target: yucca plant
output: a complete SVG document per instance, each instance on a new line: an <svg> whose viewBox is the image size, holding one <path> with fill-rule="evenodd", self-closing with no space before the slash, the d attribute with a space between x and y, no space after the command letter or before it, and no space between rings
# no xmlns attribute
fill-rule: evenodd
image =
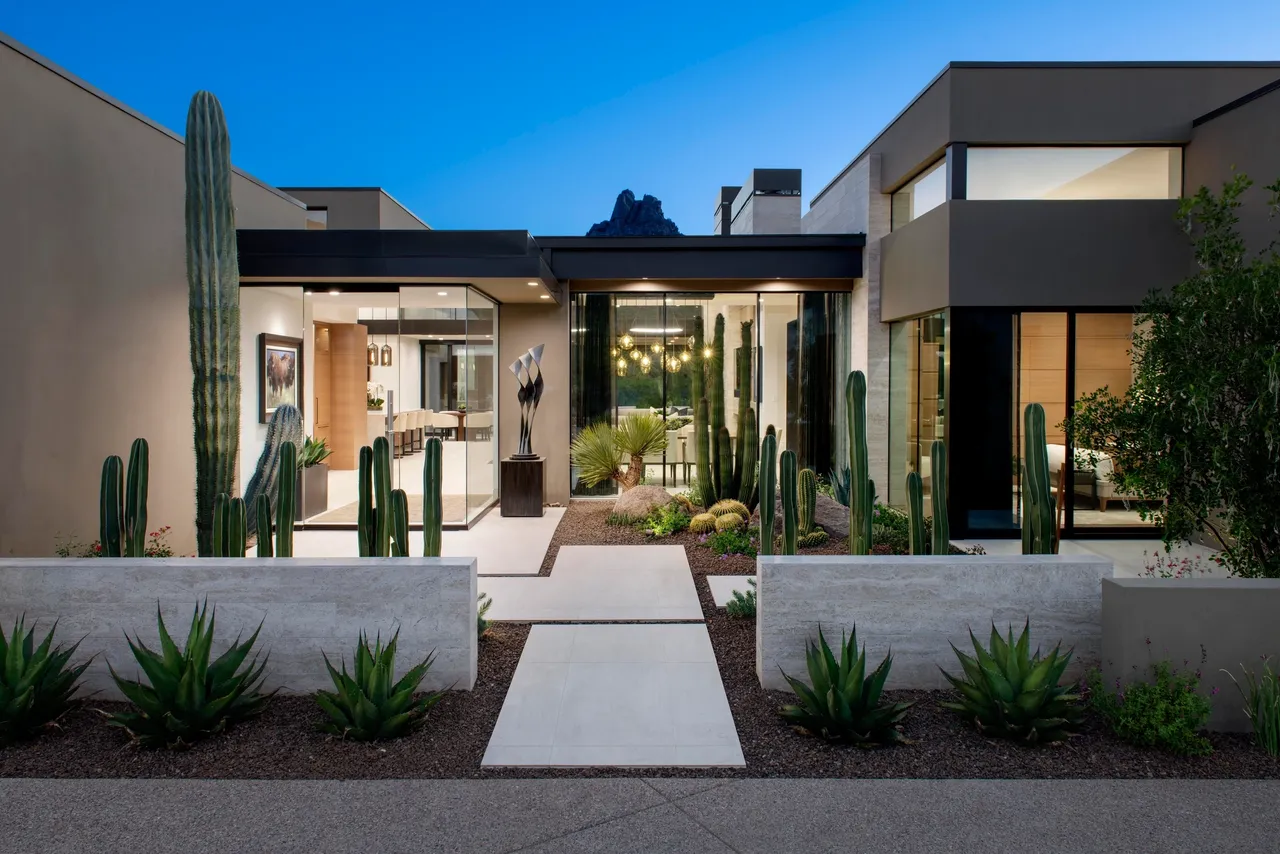
<svg viewBox="0 0 1280 854"><path fill-rule="evenodd" d="M1002 638L993 624L989 650L984 649L970 630L975 655L971 657L952 646L963 669L963 677L957 677L943 671L943 675L961 695L961 702L945 702L940 705L962 715L986 735L1015 739L1031 744L1064 740L1078 728L1081 718L1078 696L1058 684L1074 652L1059 653L1060 644L1044 657L1038 648L1033 656L1029 648L1029 618L1016 642L1010 625L1007 638Z"/></svg>
<svg viewBox="0 0 1280 854"><path fill-rule="evenodd" d="M891 653L868 675L866 671L865 645L860 651L857 646L855 627L846 638L842 637L840 659L836 659L819 627L818 645L809 640L806 645L806 662L811 686L782 672L799 700L799 704L783 706L780 715L792 724L829 740L863 745L900 743L906 741L897 726L913 703L881 703L883 687L891 668Z"/></svg>
<svg viewBox="0 0 1280 854"><path fill-rule="evenodd" d="M388 739L403 736L423 721L429 711L443 697L444 691L414 695L433 663L434 653L406 673L399 681L395 681L395 660L399 630L384 648L378 635L371 649L365 633L361 632L354 658L354 675L348 675L344 661L340 671L334 669L326 655L324 660L336 690L317 692L317 702L329 717L321 729L332 734L360 741Z"/></svg>
<svg viewBox="0 0 1280 854"><path fill-rule="evenodd" d="M572 463L579 468L581 481L586 487L592 487L609 480L617 481L625 492L641 482L645 470L644 457L663 451L667 446L666 424L660 417L644 414L637 414L621 419L616 428L603 421L585 427L571 443L570 451ZM624 471L620 465L622 459L628 460L628 467Z"/></svg>
<svg viewBox="0 0 1280 854"><path fill-rule="evenodd" d="M143 746L180 749L262 711L274 693L259 693L267 660L259 664L256 654L247 666L243 666L260 633L261 623L248 640L242 643L239 635L224 654L210 662L217 609L210 613L207 601L195 607L185 648L180 649L170 637L157 604L160 652L152 651L137 638L126 638L134 657L151 684L122 678L108 663L111 676L122 693L133 705L133 710L112 714L108 723L124 729Z"/></svg>
<svg viewBox="0 0 1280 854"><path fill-rule="evenodd" d="M87 661L72 668L68 665L80 642L68 648L53 645L56 622L38 646L34 645L35 624L28 630L23 616L15 621L11 636L7 640L0 631L0 746L34 734L40 729L54 723L76 704L72 699L79 678L88 665Z"/></svg>

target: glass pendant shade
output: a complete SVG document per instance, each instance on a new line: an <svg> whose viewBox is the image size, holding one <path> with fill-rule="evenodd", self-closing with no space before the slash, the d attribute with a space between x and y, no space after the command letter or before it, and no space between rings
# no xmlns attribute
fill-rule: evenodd
<svg viewBox="0 0 1280 854"><path fill-rule="evenodd" d="M368 346L367 351L367 364L370 366L375 366L379 364L379 349L377 345L371 342Z"/></svg>
<svg viewBox="0 0 1280 854"><path fill-rule="evenodd" d="M392 366L392 348L390 348L389 344L384 344L381 349L381 366Z"/></svg>
<svg viewBox="0 0 1280 854"><path fill-rule="evenodd" d="M626 358L618 358L616 365L616 374L619 376L626 376L628 372L628 364Z"/></svg>
<svg viewBox="0 0 1280 854"><path fill-rule="evenodd" d="M633 349L630 354L630 358L634 361L638 361L641 357L641 351L638 349Z"/></svg>
<svg viewBox="0 0 1280 854"><path fill-rule="evenodd" d="M646 355L640 359L640 366L642 373L647 374L650 372L651 362L650 358Z"/></svg>
<svg viewBox="0 0 1280 854"><path fill-rule="evenodd" d="M632 336L628 334L623 334L619 340L620 347L625 350L632 348L634 342Z"/></svg>

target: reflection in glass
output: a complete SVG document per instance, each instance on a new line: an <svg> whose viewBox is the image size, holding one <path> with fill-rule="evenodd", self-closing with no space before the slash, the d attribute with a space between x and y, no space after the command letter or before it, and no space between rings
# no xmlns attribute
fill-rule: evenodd
<svg viewBox="0 0 1280 854"><path fill-rule="evenodd" d="M1171 199L1180 196L1182 174L1181 149L1173 147L970 147L967 151L967 200L1045 199L1050 200L1128 199Z"/></svg>
<svg viewBox="0 0 1280 854"><path fill-rule="evenodd" d="M940 159L923 171L902 188L893 194L891 202L891 228L896 229L921 216L946 201L946 157Z"/></svg>

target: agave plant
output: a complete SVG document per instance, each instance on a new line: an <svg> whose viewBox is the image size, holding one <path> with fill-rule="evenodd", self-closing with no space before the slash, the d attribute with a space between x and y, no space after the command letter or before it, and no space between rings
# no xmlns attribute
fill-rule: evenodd
<svg viewBox="0 0 1280 854"><path fill-rule="evenodd" d="M811 639L806 645L806 662L812 686L782 673L798 697L799 704L783 706L779 714L789 722L823 738L862 745L899 743L905 740L897 726L913 703L881 703L883 687L891 668L891 653L868 675L866 671L865 645L860 651L856 646L856 626L846 638L842 637L840 657L837 661L820 628L816 646Z"/></svg>
<svg viewBox="0 0 1280 854"><path fill-rule="evenodd" d="M207 601L195 607L185 648L181 650L170 637L157 604L160 652L153 651L136 638L126 638L134 657L151 684L124 679L108 664L111 677L135 709L110 715L109 724L123 728L142 745L180 749L262 711L274 693L259 693L267 660L259 664L256 654L247 666L243 666L260 633L261 623L248 640L242 643L239 635L223 655L210 662L217 609L210 613Z"/></svg>
<svg viewBox="0 0 1280 854"><path fill-rule="evenodd" d="M395 660L399 630L384 648L378 635L371 649L365 633L361 632L354 658L354 675L348 675L344 661L341 671L335 670L325 655L325 663L336 690L318 692L315 699L329 717L321 729L332 734L360 741L370 741L400 737L421 723L429 711L443 697L444 692L425 693L416 697L414 693L434 662L434 652L406 673L399 681L395 681Z"/></svg>
<svg viewBox="0 0 1280 854"><path fill-rule="evenodd" d="M952 646L963 669L963 677L942 673L961 696L960 702L943 702L941 706L955 711L974 723L983 734L1020 740L1031 744L1064 740L1080 725L1079 696L1058 684L1072 656L1072 649L1061 655L1058 644L1047 657L1038 648L1033 656L1029 650L1029 618L1016 642L1009 627L1007 638L1002 638L993 624L989 650L984 649L970 630L975 655L971 657Z"/></svg>
<svg viewBox="0 0 1280 854"><path fill-rule="evenodd" d="M25 616L15 621L11 636L7 640L0 631L0 746L31 735L43 727L55 722L76 704L71 698L76 689L76 683L89 661L70 668L68 664L80 642L68 648L53 645L56 622L37 648L34 640L35 624L28 630L25 626Z"/></svg>

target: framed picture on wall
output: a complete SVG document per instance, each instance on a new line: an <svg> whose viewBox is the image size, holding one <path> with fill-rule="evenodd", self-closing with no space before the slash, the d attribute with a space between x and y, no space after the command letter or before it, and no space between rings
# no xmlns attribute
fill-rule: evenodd
<svg viewBox="0 0 1280 854"><path fill-rule="evenodd" d="M262 333L259 336L259 399L260 423L267 423L277 407L286 404L294 406L301 412L303 408L303 339Z"/></svg>

